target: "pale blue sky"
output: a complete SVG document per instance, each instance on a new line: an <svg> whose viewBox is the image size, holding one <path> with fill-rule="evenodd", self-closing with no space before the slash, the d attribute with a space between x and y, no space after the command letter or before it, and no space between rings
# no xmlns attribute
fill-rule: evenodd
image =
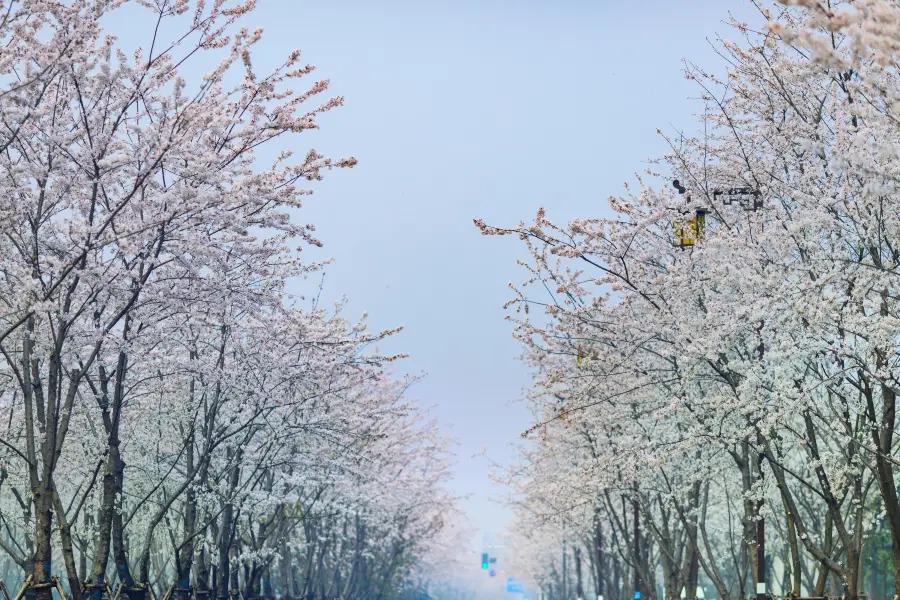
<svg viewBox="0 0 900 600"><path fill-rule="evenodd" d="M397 370L428 375L412 392L426 404L435 403L443 426L460 441L455 491L471 497L463 504L481 534L500 534L511 513L494 501L505 492L489 482L487 461L470 457L486 445L489 457L507 463L516 456L510 447L529 424L529 414L515 401L527 379L501 305L511 297L506 283L523 279L515 263L523 248L513 239L481 238L471 222L476 216L496 225L528 220L542 204L552 220L604 214L607 196L621 192L623 181L665 150L656 128L693 127L697 90L682 78L681 59L686 56L705 66L721 67L706 40L729 30L723 23L729 10L756 23L760 18L747 0L518 1L470 1L304 2L297 0L263 0L251 20L267 30L260 54L276 59L295 46L332 82L332 92L346 97L346 106L321 119L322 129L305 140L328 155L354 155L361 161L355 169L329 174L303 211L326 244L321 254L337 259L327 270L327 295L349 295L349 313L369 311L374 327L403 324L407 329L391 347L412 354Z"/></svg>
<svg viewBox="0 0 900 600"><path fill-rule="evenodd" d="M434 404L444 430L459 439L455 492L469 497L463 504L479 533L473 543L501 534L512 514L498 502L506 491L490 482L485 458L471 458L485 446L491 459L506 464L516 459L512 447L531 420L526 410L515 402L528 380L501 305L511 297L506 284L524 278L515 262L524 248L514 239L482 238L471 222L476 216L496 225L530 220L541 205L555 221L604 214L608 195L622 192L622 183L666 149L656 130L693 127L697 90L682 78L682 57L721 70L722 63L706 41L729 30L723 23L729 11L754 23L760 20L749 0L514 1L434 0L343 1L263 0L246 24L263 27L266 33L253 62L262 73L298 46L320 76L332 79L331 93L344 96L347 105L320 119L322 129L299 136L298 151L311 147L333 156L355 155L360 162L353 170L329 173L303 211L303 218L315 224L326 247L308 251L314 258L335 257L326 277L326 298L349 296L348 315L369 311L373 328L403 325L407 328L388 348L412 354L396 368L399 373L428 374L411 392L426 404ZM116 15L117 24L128 27L130 18L143 12Z"/></svg>

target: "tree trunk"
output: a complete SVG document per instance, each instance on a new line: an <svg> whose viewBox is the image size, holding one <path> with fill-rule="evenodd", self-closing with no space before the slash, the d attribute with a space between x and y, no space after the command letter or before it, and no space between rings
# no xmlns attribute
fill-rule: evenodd
<svg viewBox="0 0 900 600"><path fill-rule="evenodd" d="M574 546L573 550L575 562L576 578L576 593L578 600L584 600L584 593L582 575L582 568L581 551L578 546Z"/></svg>
<svg viewBox="0 0 900 600"><path fill-rule="evenodd" d="M35 549L32 568L33 583L50 583L52 552L51 540L53 519L52 500L52 492L44 481L34 495L35 513ZM35 600L52 600L52 592L48 586L37 590Z"/></svg>
<svg viewBox="0 0 900 600"><path fill-rule="evenodd" d="M217 594L220 599L228 598L231 590L237 588L230 588L230 555L235 533L234 510L233 497L239 475L240 448L238 449L235 456L231 457L235 462L229 475L229 494L222 512L221 523L219 530L217 572Z"/></svg>
<svg viewBox="0 0 900 600"><path fill-rule="evenodd" d="M66 517L64 508L59 498L58 493L54 490L53 499L59 525L61 546L71 595L74 600L81 600L81 582L78 576L78 572L75 561L71 531L71 527Z"/></svg>
<svg viewBox="0 0 900 600"><path fill-rule="evenodd" d="M790 584L791 588L789 594L796 597L800 595L801 591L801 578L802 574L800 557L795 525L793 516L790 511L784 498L782 497L783 506L786 513L788 540L788 550L790 558L789 567L791 578Z"/></svg>
<svg viewBox="0 0 900 600"><path fill-rule="evenodd" d="M814 596L823 596L826 587L827 579L829 572L829 568L827 564L823 562L819 566L819 571L814 591ZM830 511L826 513L825 536L824 549L826 554L829 556L833 548L833 525Z"/></svg>

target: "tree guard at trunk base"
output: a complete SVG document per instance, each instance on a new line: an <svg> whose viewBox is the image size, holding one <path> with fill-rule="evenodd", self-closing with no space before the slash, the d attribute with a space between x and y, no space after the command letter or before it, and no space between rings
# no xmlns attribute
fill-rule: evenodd
<svg viewBox="0 0 900 600"><path fill-rule="evenodd" d="M162 597L162 600L171 600L174 598L190 598L193 600L209 600L215 596L216 589L198 590L195 586L183 587L178 587L173 584ZM150 600L157 600L152 594L151 586L146 586L150 592L151 596ZM234 596L232 591L230 598L239 598L243 600L242 595Z"/></svg>
<svg viewBox="0 0 900 600"><path fill-rule="evenodd" d="M122 583L120 583L112 600L156 600L155 595L150 585L145 583L129 587L125 587Z"/></svg>
<svg viewBox="0 0 900 600"><path fill-rule="evenodd" d="M21 587L14 600L53 600L52 592L55 588L61 600L69 600L69 596L66 595L57 576L51 576L50 581L39 583L32 583L33 577L29 575ZM4 599L8 599L8 596L5 584L0 583L0 589L3 593Z"/></svg>
<svg viewBox="0 0 900 600"><path fill-rule="evenodd" d="M118 593L114 594L106 581L102 583L86 583L82 584L82 594L85 599L92 598L96 598L99 600L105 592L107 600L116 600Z"/></svg>

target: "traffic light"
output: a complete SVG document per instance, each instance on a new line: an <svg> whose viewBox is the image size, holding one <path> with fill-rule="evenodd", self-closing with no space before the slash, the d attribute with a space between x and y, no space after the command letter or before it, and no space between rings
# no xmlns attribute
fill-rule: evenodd
<svg viewBox="0 0 900 600"><path fill-rule="evenodd" d="M489 557L488 553L483 553L482 555L481 564L481 568L484 569L488 569L489 565Z"/></svg>

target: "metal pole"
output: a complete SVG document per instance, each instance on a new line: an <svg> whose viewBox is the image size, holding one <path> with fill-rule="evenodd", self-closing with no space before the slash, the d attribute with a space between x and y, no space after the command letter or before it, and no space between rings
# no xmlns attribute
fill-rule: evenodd
<svg viewBox="0 0 900 600"><path fill-rule="evenodd" d="M634 600L641 600L641 590L640 586L641 582L639 570L640 552L639 512L637 499L634 502L634 551L635 555L634 574Z"/></svg>
<svg viewBox="0 0 900 600"><path fill-rule="evenodd" d="M758 546L757 550L758 574L757 592L756 596L757 600L766 600L766 574L765 553L764 530L764 520L760 515L758 521L757 536Z"/></svg>
<svg viewBox="0 0 900 600"><path fill-rule="evenodd" d="M595 524L596 563L595 567L597 570L597 600L604 600L604 576L602 564L603 564L603 544L599 513L599 506L595 511L594 519Z"/></svg>
<svg viewBox="0 0 900 600"><path fill-rule="evenodd" d="M757 579L756 600L766 600L767 596L766 583L765 537L765 531L764 520L762 514L762 507L763 501L761 500L756 504L757 526ZM763 479L762 474L762 455L759 455L758 478L761 483ZM748 466L750 474L750 480L752 486L753 474L753 466L752 460Z"/></svg>
<svg viewBox="0 0 900 600"><path fill-rule="evenodd" d="M563 600L567 600L567 586L566 563L566 541L564 537L562 547L563 547L562 558L562 596Z"/></svg>

